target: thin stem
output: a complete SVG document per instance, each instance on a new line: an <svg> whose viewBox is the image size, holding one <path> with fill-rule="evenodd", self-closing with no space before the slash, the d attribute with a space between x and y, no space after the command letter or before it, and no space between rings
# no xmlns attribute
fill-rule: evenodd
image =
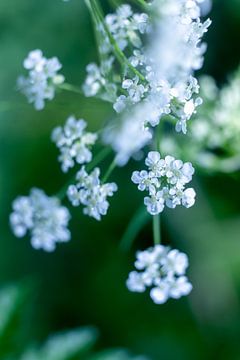
<svg viewBox="0 0 240 360"><path fill-rule="evenodd" d="M94 158L91 163L90 163L86 166L86 170L89 172L103 160L104 160L111 151L112 150L108 147L105 147L104 149L97 154ZM71 183L75 181L76 174L75 173L59 191L56 195L60 200L63 200L65 196L69 185L71 185Z"/></svg>
<svg viewBox="0 0 240 360"><path fill-rule="evenodd" d="M77 93L81 95L84 95L83 90L82 92L81 88L71 84L65 83L64 83L60 85L59 86L60 89L72 92Z"/></svg>
<svg viewBox="0 0 240 360"><path fill-rule="evenodd" d="M100 38L99 29L98 28L101 23L96 15L94 11L92 11L92 7L89 0L85 0L85 2L87 6L91 16L94 29L95 40L97 45L98 56L100 63L103 59L103 55L100 50L101 42Z"/></svg>
<svg viewBox="0 0 240 360"><path fill-rule="evenodd" d="M110 5L114 7L115 8L116 8L121 5L118 0L109 0Z"/></svg>
<svg viewBox="0 0 240 360"><path fill-rule="evenodd" d="M160 153L160 146L161 130L161 120L160 123L157 125L155 135L155 143L156 151L159 151Z"/></svg>
<svg viewBox="0 0 240 360"><path fill-rule="evenodd" d="M115 168L116 166L116 164L115 157L112 162L106 172L104 176L103 175L102 183L105 183Z"/></svg>
<svg viewBox="0 0 240 360"><path fill-rule="evenodd" d="M143 0L133 0L133 2L134 2L142 7L146 10L148 10L148 5L150 5Z"/></svg>
<svg viewBox="0 0 240 360"><path fill-rule="evenodd" d="M160 226L160 215L158 214L159 215L154 215L153 218L153 230L154 240L154 244L157 245L161 243Z"/></svg>

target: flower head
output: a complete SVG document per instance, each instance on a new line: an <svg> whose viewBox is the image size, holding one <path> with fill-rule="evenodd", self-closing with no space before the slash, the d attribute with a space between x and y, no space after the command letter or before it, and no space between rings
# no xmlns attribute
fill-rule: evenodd
<svg viewBox="0 0 240 360"><path fill-rule="evenodd" d="M160 245L155 245L154 247L137 253L137 259L135 263L136 271L130 272L126 285L130 291L137 292L144 292L147 288L151 288L150 295L155 304L164 304L169 298L173 298L177 299L184 295L188 295L192 289L192 286L185 275L186 270L188 266L188 260L187 255L176 250L171 250L167 247Z"/></svg>
<svg viewBox="0 0 240 360"><path fill-rule="evenodd" d="M43 110L46 100L52 100L54 97L56 88L62 83L64 82L64 77L58 73L62 66L57 58L55 57L48 59L44 57L41 50L34 50L29 53L27 58L24 60L23 65L25 69L29 71L28 77L20 76L17 81L18 87L28 99L29 102L34 104L35 110Z"/></svg>
<svg viewBox="0 0 240 360"><path fill-rule="evenodd" d="M99 168L96 168L89 174L86 172L84 165L77 174L76 178L77 182L76 185L69 185L67 193L68 197L73 206L78 206L81 204L84 206L83 213L90 216L97 220L101 220L101 216L106 215L110 203L106 200L108 196L112 196L117 190L117 185L114 183L107 183L101 184L100 177L100 172Z"/></svg>
<svg viewBox="0 0 240 360"><path fill-rule="evenodd" d="M30 192L29 196L18 197L13 203L13 211L10 217L10 223L15 236L22 237L28 232L30 233L32 246L36 249L42 249L49 252L54 251L57 243L66 242L70 240L70 233L67 227L70 219L70 215L68 209L65 207L61 206L59 200L54 197L48 197L42 190L34 188Z"/></svg>
<svg viewBox="0 0 240 360"><path fill-rule="evenodd" d="M176 160L173 156L166 156L163 160L161 157L159 152L151 151L146 158L145 163L149 170L134 171L132 175L132 181L137 184L140 191L148 191L150 195L144 198L144 203L146 206L149 213L153 215L158 214L164 210L165 205L170 208L174 208L178 205L182 205L188 208L194 204L196 195L194 189L190 188L185 189L185 185L191 181L194 173L194 169L191 163L184 163L180 160Z"/></svg>
<svg viewBox="0 0 240 360"><path fill-rule="evenodd" d="M60 154L59 159L62 165L62 171L66 172L76 164L74 163L82 164L90 162L92 159L92 154L90 149L95 143L97 139L97 135L93 133L87 132L85 130L87 123L82 119L77 120L74 116L70 116L63 127L58 127L53 130L52 135L52 139L60 150Z"/></svg>

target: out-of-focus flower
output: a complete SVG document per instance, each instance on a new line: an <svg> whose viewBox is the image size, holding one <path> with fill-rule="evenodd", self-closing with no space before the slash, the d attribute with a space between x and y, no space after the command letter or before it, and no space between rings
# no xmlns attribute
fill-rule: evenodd
<svg viewBox="0 0 240 360"><path fill-rule="evenodd" d="M46 100L52 100L54 97L56 88L64 82L64 77L58 73L62 66L57 58L55 57L48 59L44 57L41 50L32 50L28 55L23 64L25 69L29 71L28 77L22 76L19 77L17 83L18 87L23 93L27 98L30 103L33 103L36 110L43 110Z"/></svg>
<svg viewBox="0 0 240 360"><path fill-rule="evenodd" d="M53 197L48 197L42 190L34 188L30 192L29 196L18 197L13 203L13 211L10 217L10 223L15 236L22 237L28 232L30 233L32 246L36 249L42 249L49 252L54 251L57 243L60 243L69 241L71 237L68 227L68 223L70 219L70 214L67 208L62 206L57 198Z"/></svg>

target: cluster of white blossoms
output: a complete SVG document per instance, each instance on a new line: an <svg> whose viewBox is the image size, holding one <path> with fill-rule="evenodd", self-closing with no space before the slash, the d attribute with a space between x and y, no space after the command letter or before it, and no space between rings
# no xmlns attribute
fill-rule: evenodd
<svg viewBox="0 0 240 360"><path fill-rule="evenodd" d="M98 46L99 53L101 54L101 62L99 67L96 63L91 63L86 67L87 75L83 87L84 94L88 97L97 95L104 99L112 102L116 102L117 85L116 76L113 75L113 64L115 60L112 47L103 24L99 23L97 26L98 38L99 43ZM141 35L145 34L149 29L148 15L144 13L133 13L130 5L126 4L119 6L114 14L108 14L105 18L105 22L118 47L122 51L133 48L136 52L142 45Z"/></svg>
<svg viewBox="0 0 240 360"><path fill-rule="evenodd" d="M66 172L76 164L74 163L80 164L89 163L92 159L92 154L90 150L91 146L94 145L97 139L97 135L93 133L87 132L85 130L87 124L85 120L81 119L77 120L74 116L70 116L63 127L57 127L53 130L52 135L52 139L60 150L59 160L61 163L62 172Z"/></svg>
<svg viewBox="0 0 240 360"><path fill-rule="evenodd" d="M67 208L60 205L59 199L54 197L48 197L41 189L33 188L30 192L30 196L22 196L17 198L13 203L13 211L10 217L10 223L15 236L22 237L29 231L33 248L38 249L42 249L48 252L54 251L57 243L62 243L70 240L70 233L67 227L70 219L70 214Z"/></svg>
<svg viewBox="0 0 240 360"><path fill-rule="evenodd" d="M155 304L163 304L170 298L177 299L190 293L192 289L192 286L185 275L186 270L188 266L188 260L187 255L176 250L171 250L167 247L160 245L155 245L154 247L137 253L137 259L135 262L135 268L138 270L130 272L127 282L127 286L130 291L142 293L148 288L151 288L150 295Z"/></svg>
<svg viewBox="0 0 240 360"><path fill-rule="evenodd" d="M147 207L147 211L152 215L156 215L160 213L164 210L165 205L170 208L175 208L176 206L181 204L187 208L191 207L195 202L195 192L193 188L189 188L185 189L185 185L191 181L194 169L191 163L184 163L180 160L177 160L173 157L168 155L163 159L161 159L160 153L155 151L150 151L144 163L148 166L148 171L144 170L140 171L134 171L132 175L132 181L137 184L140 191L148 191L150 195L144 198L144 203Z"/></svg>
<svg viewBox="0 0 240 360"><path fill-rule="evenodd" d="M201 39L211 23L209 19L201 24L200 17L200 9L196 0L155 0L152 4L152 27L149 36L148 44L140 49L134 50L128 61L143 75L145 81L140 80L138 76L131 77L130 71L122 82L122 90L128 93L125 95L121 94L117 99L114 105L114 109L118 112L123 111L128 105L137 103L143 101L151 104L152 111L145 120L152 126L156 126L163 115L171 114L177 119L176 130L186 133L186 123L191 117L194 112L196 107L202 103L199 97L194 98L193 95L199 93L199 88L197 80L192 76L194 71L201 68L203 61L203 54L206 48L205 44L201 44Z"/></svg>
<svg viewBox="0 0 240 360"><path fill-rule="evenodd" d="M199 84L193 73L202 67L206 45L201 41L211 23L209 19L201 22L201 11L204 3L209 5L209 0L159 0L139 1L139 7L147 11L143 13L135 13L129 4L117 6L116 12L104 17L99 0L85 1L94 22L100 63L89 63L86 69L87 74L82 89L86 97L94 96L112 103L115 116L103 129L99 129L104 144L110 145L116 155L105 176L100 180L100 168L93 168L104 159L102 154L94 159L91 150L98 138L97 134L86 131L86 121L69 116L64 125L56 127L52 133L52 139L61 153L58 158L63 172L67 172L77 164L81 165L74 182L68 182L66 194L73 207L83 206L83 213L99 221L107 213L109 206L108 198L113 196L117 189L116 183L107 183L106 180L115 165L124 166L132 156L139 160L143 153L142 149L155 137L154 131L162 119L174 121L176 132L187 133L187 123L196 112L197 107L202 104ZM160 242L159 218L155 216L160 214L166 207L175 208L178 204L188 208L194 205L196 195L193 188L186 188L194 173L194 168L190 162L184 162L168 155L162 158L158 151L150 151L145 160L147 170L134 171L131 180L137 185L139 190L149 192L143 200L148 212L153 216L155 245ZM130 291L143 292L149 287L152 300L157 304L165 303L169 298L179 298L190 293L192 286L185 275L189 260L185 254L161 245L156 246L137 253L136 270L131 272L127 281L127 286ZM69 211L54 197L48 197L42 190L32 189L29 196L19 197L13 203L13 212L9 218L14 234L19 238L30 232L32 247L52 252L58 242L70 241L70 233L67 227L70 217ZM18 86L37 110L43 109L46 100L53 99L57 88L76 91L72 85L64 84L64 77L57 72L62 68L57 58L46 59L39 49L30 52L24 63L24 68L29 72L28 77L19 77ZM231 90L224 92L226 102L222 97L218 115L220 129L225 128L227 113L223 111L232 100L231 112L236 116L239 91L234 101ZM234 94L239 86L239 81L233 84ZM163 144L167 136L162 136L161 149ZM168 150L165 154L174 153Z"/></svg>
<svg viewBox="0 0 240 360"><path fill-rule="evenodd" d="M112 196L117 190L117 185L114 183L107 183L101 184L100 175L100 168L95 168L89 175L83 166L77 174L76 177L77 184L68 186L67 196L74 207L78 206L81 204L84 206L83 213L98 220L101 220L101 216L106 215L109 207L109 203L107 200L107 196Z"/></svg>
<svg viewBox="0 0 240 360"><path fill-rule="evenodd" d="M145 34L149 29L149 16L145 13L133 13L131 6L128 4L123 4L117 8L116 13L112 14L108 14L105 19L107 25L118 45L121 50L125 50L129 46L140 48L142 45L140 34Z"/></svg>
<svg viewBox="0 0 240 360"><path fill-rule="evenodd" d="M24 68L29 71L28 77L20 76L17 83L18 87L28 99L29 103L33 103L36 110L40 110L44 108L45 102L47 100L52 100L54 97L56 88L64 82L64 77L58 73L62 66L57 58L55 57L48 59L44 57L41 50L32 50L28 55L23 64Z"/></svg>
<svg viewBox="0 0 240 360"><path fill-rule="evenodd" d="M150 137L151 133L150 128L157 126L163 116L171 116L176 122L175 131L187 133L187 123L196 112L196 108L203 103L199 93L199 85L197 80L194 76L194 72L202 67L203 61L203 55L207 46L202 42L202 38L211 23L209 19L202 23L200 19L200 1L194 0L154 0L149 6L150 15L146 18L142 13L142 18L148 19L147 23L152 25L147 27L147 41L145 45L132 50L128 60L135 72L128 68L121 83L119 93L113 105L116 112L121 114L118 126L115 127L115 131L106 129L108 142L117 153L118 157L122 159L122 153L128 153L128 158L135 154L135 149L140 150L146 143L142 141L142 135L136 137L133 133L132 139L135 145L139 137L139 144L133 148L129 139L131 135L127 134L125 130L133 122L140 122L139 126L144 132L148 132ZM142 114L133 120L132 113ZM110 31L115 34L117 30L113 31L109 26Z"/></svg>

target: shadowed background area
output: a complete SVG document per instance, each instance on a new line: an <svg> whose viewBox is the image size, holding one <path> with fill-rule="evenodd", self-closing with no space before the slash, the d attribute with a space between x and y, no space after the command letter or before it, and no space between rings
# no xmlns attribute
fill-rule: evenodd
<svg viewBox="0 0 240 360"><path fill-rule="evenodd" d="M20 345L27 345L34 341L41 341L56 330L94 324L101 333L99 345L106 347L125 347L137 354L145 354L152 360L193 359L239 359L240 312L240 234L239 173L228 175L221 174L196 176L197 203L191 210L181 209L165 212L163 218L163 241L188 253L190 260L189 276L194 286L191 296L177 301L171 300L163 306L154 305L147 294L132 294L125 288L125 281L133 263L135 250L152 244L151 224L146 224L130 252L119 251L119 243L131 217L141 203L142 195L130 181L131 171L137 167L133 161L125 168L116 170L111 177L118 183L119 191L111 201L111 206L108 216L100 223L83 216L80 208L72 209L71 231L72 239L70 243L59 246L53 254L32 250L28 238L16 239L9 229L8 220L12 201L18 194L25 195L32 186L42 188L49 194L55 194L67 180L68 176L61 173L57 159L58 152L50 139L50 133L55 126L63 123L69 114L86 119L92 132L112 115L111 105L75 94L62 92L40 112L36 112L16 90L16 78L23 72L22 61L30 50L40 48L46 57L57 56L63 65L63 73L69 83L80 85L85 77L85 66L96 59L97 54L90 18L82 0L60 1L0 0L0 286L25 280L31 283L27 313L22 320ZM213 24L207 36L208 50L202 72L214 76L220 86L240 64L240 4L238 0L215 0L211 16ZM109 2L101 0L105 9L109 11Z"/></svg>

